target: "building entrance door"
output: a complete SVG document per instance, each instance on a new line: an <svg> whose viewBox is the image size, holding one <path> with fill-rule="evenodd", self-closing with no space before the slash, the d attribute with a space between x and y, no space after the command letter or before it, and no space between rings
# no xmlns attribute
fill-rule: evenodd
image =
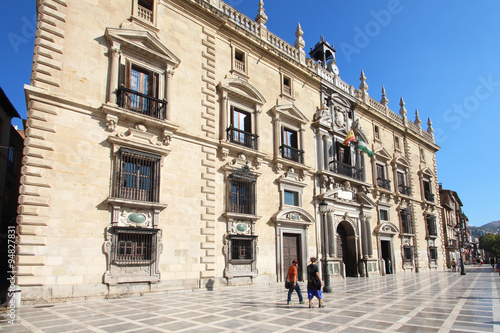
<svg viewBox="0 0 500 333"><path fill-rule="evenodd" d="M289 267L292 265L292 261L296 259L299 263L298 268L298 280L303 281L302 274L302 259L300 256L300 251L301 247L300 240L301 242L300 235L296 234L291 234L283 233L283 275L286 279L288 272Z"/></svg>
<svg viewBox="0 0 500 333"><path fill-rule="evenodd" d="M347 277L358 277L357 268L357 261L354 231L350 224L346 222L341 222L337 228L337 250L338 256L342 258L346 270L345 275Z"/></svg>
<svg viewBox="0 0 500 333"><path fill-rule="evenodd" d="M387 240L381 240L382 259L384 260L386 274L392 274L393 272L392 254L391 247L391 242Z"/></svg>

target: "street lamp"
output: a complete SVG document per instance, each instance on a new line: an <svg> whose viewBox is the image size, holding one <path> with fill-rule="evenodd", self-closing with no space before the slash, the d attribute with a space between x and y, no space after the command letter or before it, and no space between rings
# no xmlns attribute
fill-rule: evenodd
<svg viewBox="0 0 500 333"><path fill-rule="evenodd" d="M330 285L330 274L328 270L328 263L327 259L328 255L328 243L327 222L326 215L328 207L328 205L323 199L322 201L319 205L319 209L321 214L322 214L323 224L324 249L324 256L323 254L324 262L324 285L323 292L327 293L331 293L332 289Z"/></svg>
<svg viewBox="0 0 500 333"><path fill-rule="evenodd" d="M466 275L464 268L464 262L462 246L465 244L463 244L462 233L462 220L460 217L459 220L460 221L454 228L458 236L458 244L460 256L460 274L462 275Z"/></svg>

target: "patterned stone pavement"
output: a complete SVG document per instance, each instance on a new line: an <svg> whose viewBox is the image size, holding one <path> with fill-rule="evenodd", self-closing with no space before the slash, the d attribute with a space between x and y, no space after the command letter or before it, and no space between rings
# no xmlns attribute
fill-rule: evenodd
<svg viewBox="0 0 500 333"><path fill-rule="evenodd" d="M219 288L213 291L189 291L153 294L142 296L117 299L104 299L36 306L24 306L16 310L18 318L13 326L3 312L0 316L0 331L17 332L168 332L202 333L221 332L350 332L500 332L500 278L489 265L478 268L466 266L467 275L449 272L427 272L415 274L401 274L363 278L351 278L333 281L333 293L324 295L326 307L309 309L307 305L299 305L296 293L292 298L294 305L286 305L286 290L280 284ZM301 288L305 291L305 284L301 282Z"/></svg>

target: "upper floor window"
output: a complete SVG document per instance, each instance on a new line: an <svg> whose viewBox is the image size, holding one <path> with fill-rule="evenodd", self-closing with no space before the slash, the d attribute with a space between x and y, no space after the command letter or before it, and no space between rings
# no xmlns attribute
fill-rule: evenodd
<svg viewBox="0 0 500 333"><path fill-rule="evenodd" d="M434 202L434 194L432 193L431 182L430 180L423 179L423 188L425 200L432 202Z"/></svg>
<svg viewBox="0 0 500 333"><path fill-rule="evenodd" d="M394 137L394 141L395 149L397 150L401 150L400 143L400 138L397 136Z"/></svg>
<svg viewBox="0 0 500 333"><path fill-rule="evenodd" d="M284 201L285 205L298 206L300 206L300 200L299 202L300 195L299 197L299 192L296 191L286 190L284 192Z"/></svg>
<svg viewBox="0 0 500 333"><path fill-rule="evenodd" d="M235 171L228 177L229 185L228 212L247 214L255 215L256 191L256 176L252 174L248 166L244 166L240 169Z"/></svg>
<svg viewBox="0 0 500 333"><path fill-rule="evenodd" d="M431 236L437 237L437 235L436 216L432 215L427 215L426 218L428 235Z"/></svg>
<svg viewBox="0 0 500 333"><path fill-rule="evenodd" d="M238 47L232 46L232 72L236 72L238 74L243 75L246 79L248 72L248 62L247 57L248 57L247 53L240 48Z"/></svg>
<svg viewBox="0 0 500 333"><path fill-rule="evenodd" d="M380 220L383 221L388 221L389 219L389 213L387 209L380 209L379 212Z"/></svg>
<svg viewBox="0 0 500 333"><path fill-rule="evenodd" d="M115 197L134 200L155 202L159 202L160 176L160 163L161 157L156 155L149 154L131 150L125 148L121 148L118 157L115 188Z"/></svg>
<svg viewBox="0 0 500 333"><path fill-rule="evenodd" d="M375 125L374 128L374 138L377 140L381 139L380 138L380 133L379 126Z"/></svg>
<svg viewBox="0 0 500 333"><path fill-rule="evenodd" d="M145 115L160 119L165 119L166 113L166 100L159 100L159 91L158 87L159 79L159 74L153 71L134 64L127 60L125 65L125 69L122 82L118 90L119 94L118 103L119 106Z"/></svg>
<svg viewBox="0 0 500 333"><path fill-rule="evenodd" d="M387 180L386 171L386 166L381 164L376 163L377 182L377 186L379 186L381 188L388 190L390 190L390 182L391 182L388 178Z"/></svg>
<svg viewBox="0 0 500 333"><path fill-rule="evenodd" d="M231 126L227 129L228 139L230 142L238 144L254 149L258 150L257 141L258 136L252 133L252 118L250 112L247 112L234 106L231 106Z"/></svg>
<svg viewBox="0 0 500 333"><path fill-rule="evenodd" d="M410 194L410 187L408 186L407 185L406 173L398 170L396 174L397 174L397 180L398 192L401 194L409 196Z"/></svg>
<svg viewBox="0 0 500 333"><path fill-rule="evenodd" d="M342 145L343 140L334 138L331 153L333 154L332 159L329 163L330 164L329 168L332 172L336 173L360 180L364 180L364 175L363 170L361 165L362 161L360 154L353 149L352 149L351 145L347 146Z"/></svg>
<svg viewBox="0 0 500 333"><path fill-rule="evenodd" d="M282 157L299 163L303 163L303 151L299 149L298 131L287 127L282 127L282 145L280 148Z"/></svg>
<svg viewBox="0 0 500 333"><path fill-rule="evenodd" d="M293 98L293 80L290 75L286 75L282 73L281 76L281 91L282 95Z"/></svg>
<svg viewBox="0 0 500 333"><path fill-rule="evenodd" d="M107 106L111 107L117 105L122 108L144 115L163 120L170 119L170 106L167 102L171 97L171 83L174 70L181 61L171 52L155 37L147 31L115 28L106 28L106 37L109 42L110 69L108 73L108 83ZM133 1L138 7L138 1Z"/></svg>
<svg viewBox="0 0 500 333"><path fill-rule="evenodd" d="M402 231L405 234L413 234L413 227L411 215L411 212L409 208L405 208L407 209L402 209L400 212L401 221Z"/></svg>

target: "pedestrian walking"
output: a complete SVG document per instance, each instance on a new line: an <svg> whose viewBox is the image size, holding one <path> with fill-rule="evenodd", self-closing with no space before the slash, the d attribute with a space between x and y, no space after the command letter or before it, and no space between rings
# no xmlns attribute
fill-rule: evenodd
<svg viewBox="0 0 500 333"><path fill-rule="evenodd" d="M499 272L499 277L500 275L500 260L497 260L497 263L495 267L495 271L498 272Z"/></svg>
<svg viewBox="0 0 500 333"><path fill-rule="evenodd" d="M319 270L317 264L316 266L317 260L314 256L310 258L311 263L307 267L308 281L307 288L309 303L309 308L314 308L312 301L313 297L318 298L319 302L319 308L324 307L324 303L322 301L322 289L321 291L322 282L319 274Z"/></svg>
<svg viewBox="0 0 500 333"><path fill-rule="evenodd" d="M300 305L305 303L298 283L298 274L297 270L298 266L298 262L297 260L293 260L291 265L288 271L288 279L290 286L289 290L288 291L287 303L288 305L292 305L291 298L292 295L294 290L298 293L299 301Z"/></svg>
<svg viewBox="0 0 500 333"><path fill-rule="evenodd" d="M455 260L456 259L452 259L451 264L452 272L456 272L456 266L457 264Z"/></svg>

